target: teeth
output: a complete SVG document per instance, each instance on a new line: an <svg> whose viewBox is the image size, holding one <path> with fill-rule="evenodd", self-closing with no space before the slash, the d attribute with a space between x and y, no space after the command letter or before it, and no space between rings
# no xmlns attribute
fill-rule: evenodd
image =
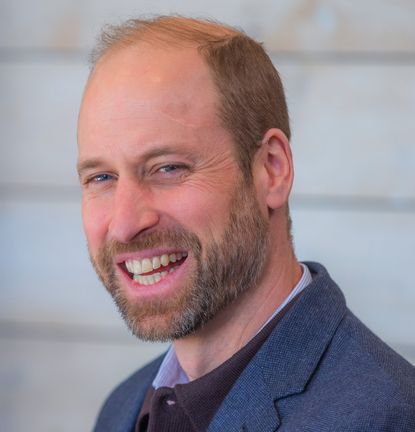
<svg viewBox="0 0 415 432"><path fill-rule="evenodd" d="M139 283L143 285L150 285L160 281L161 279L165 277L168 273L167 271L163 271L161 272L155 273L151 275L145 275L145 276L137 274L134 274L133 279Z"/></svg>
<svg viewBox="0 0 415 432"><path fill-rule="evenodd" d="M155 284L154 275L140 276L142 275L134 275L133 277L135 281L139 282L140 284L144 285Z"/></svg>
<svg viewBox="0 0 415 432"><path fill-rule="evenodd" d="M135 273L133 268L134 262L129 260L130 261L126 261L125 263L127 270L131 273Z"/></svg>
<svg viewBox="0 0 415 432"><path fill-rule="evenodd" d="M169 256L167 254L163 254L160 258L160 261L161 265L166 266L169 264Z"/></svg>
<svg viewBox="0 0 415 432"><path fill-rule="evenodd" d="M161 266L160 257L156 256L152 258L152 265L153 269L157 269Z"/></svg>
<svg viewBox="0 0 415 432"><path fill-rule="evenodd" d="M126 268L129 272L134 274L134 276L140 276L144 273L147 273L152 271L158 269L163 266L165 267L170 263L174 263L180 260L188 255L187 252L178 252L167 255L169 254L164 254L160 256L156 256L149 258L145 258L142 260L129 260L125 261ZM148 275L142 276L144 282L138 282L145 284L154 283L157 281L153 278L145 279L155 275ZM162 278L164 272L160 272Z"/></svg>
<svg viewBox="0 0 415 432"><path fill-rule="evenodd" d="M152 261L149 260L151 259L146 258L142 260L141 265L141 272L139 273L146 273L151 271L152 269L153 271Z"/></svg>
<svg viewBox="0 0 415 432"><path fill-rule="evenodd" d="M139 261L134 261L132 262L132 266L133 270L132 273L136 273L138 274L142 273L142 263Z"/></svg>

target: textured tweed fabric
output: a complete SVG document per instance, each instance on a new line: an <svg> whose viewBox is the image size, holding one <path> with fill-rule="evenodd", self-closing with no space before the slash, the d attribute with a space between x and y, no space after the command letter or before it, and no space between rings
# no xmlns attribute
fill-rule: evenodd
<svg viewBox="0 0 415 432"><path fill-rule="evenodd" d="M315 263L306 263L313 274L313 281L304 291L302 296L284 317L276 328L242 373L221 405L208 428L209 432L255 431L262 432L415 432L415 368L386 345L361 323L346 306L344 297L323 266ZM117 387L104 404L95 427L94 432L132 432L147 389L151 384L162 361L161 357L133 375Z"/></svg>

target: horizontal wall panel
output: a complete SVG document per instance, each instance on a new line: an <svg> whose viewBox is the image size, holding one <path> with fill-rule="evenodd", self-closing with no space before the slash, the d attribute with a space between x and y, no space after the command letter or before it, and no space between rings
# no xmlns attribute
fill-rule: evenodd
<svg viewBox="0 0 415 432"><path fill-rule="evenodd" d="M294 187L294 193L317 195L338 195L368 197L415 198L415 124L413 120L415 112L415 67L410 66L342 65L323 65L313 64L293 65L281 64L279 68L286 88L292 126L292 143L296 176Z"/></svg>
<svg viewBox="0 0 415 432"><path fill-rule="evenodd" d="M2 289L0 293L0 318L8 322L35 323L34 334L41 333L41 324L76 325L72 333L63 328L61 335L73 340L79 332L79 326L90 326L108 328L108 341L118 340L118 334L128 333L109 296L96 277L88 260L77 204L39 204L9 203L0 206L0 235L4 246L1 259ZM388 341L405 344L415 343L413 332L415 325L415 293L411 276L408 272L415 266L415 257L413 249L415 234L415 213L385 213L304 209L293 206L294 232L295 244L300 260L320 260L327 268L343 289L352 309L372 328ZM92 331L90 336L85 335L87 340L95 337L105 341L102 330ZM46 338L54 338L47 332Z"/></svg>
<svg viewBox="0 0 415 432"><path fill-rule="evenodd" d="M22 340L0 340L2 351L0 358L0 380L2 388L8 390L0 392L0 416L3 430L9 432L21 432L30 425L30 430L36 432L52 431L66 432L91 430L100 407L111 390L122 380L165 350L167 346L160 344L146 344L136 341L128 345L120 346L73 343L20 341Z"/></svg>
<svg viewBox="0 0 415 432"><path fill-rule="evenodd" d="M105 1L91 0L85 1L53 0L38 0L35 8L30 0L17 0L2 4L0 35L1 47L46 47L83 48L91 46L97 31L105 23L116 22L142 14L173 13L214 18L241 27L249 34L265 42L271 50L320 51L384 51L409 52L415 50L415 28L413 24L415 5L411 0L382 1L376 0L367 0L363 2L348 2L344 0L282 0L278 2L270 0L260 0L256 2L249 0L231 0L226 2L215 0L205 3L188 0L166 0L155 2L144 0L138 2L131 0Z"/></svg>
<svg viewBox="0 0 415 432"><path fill-rule="evenodd" d="M76 130L78 111L84 84L87 77L87 66L65 63L57 64L46 63L42 64L0 64L0 82L2 96L0 100L2 139L2 152L0 182L35 185L40 184L64 185L77 184L76 165L77 152L76 143Z"/></svg>
<svg viewBox="0 0 415 432"><path fill-rule="evenodd" d="M366 0L362 2L353 2L345 0L297 0L284 2L281 8L274 6L280 2L275 3L270 0L267 8L262 9L259 25L266 29L262 33L267 46L274 50L287 50L316 52L320 51L385 52L383 51L413 52L415 48L415 30L412 24L415 11L415 4L409 0L388 1L384 0Z"/></svg>
<svg viewBox="0 0 415 432"><path fill-rule="evenodd" d="M300 260L318 261L325 265L332 277L343 290L350 308L364 323L387 342L406 345L415 345L414 329L415 325L415 294L412 270L415 266L414 240L415 236L415 213L400 214L327 210L316 210L302 209L292 205L293 231L297 255Z"/></svg>
<svg viewBox="0 0 415 432"><path fill-rule="evenodd" d="M21 202L17 204L0 204L0 235L3 244L0 266L2 276L2 288L0 292L0 318L9 321L60 323L72 323L123 327L122 322L110 297L98 280L89 262L86 244L82 229L79 203L35 204Z"/></svg>
<svg viewBox="0 0 415 432"><path fill-rule="evenodd" d="M286 86L292 122L293 137L292 142L296 169L295 194L334 195L368 197L415 198L415 147L414 143L415 125L412 119L415 112L415 66L387 66L295 64L277 63ZM72 193L77 189L76 162L76 124L82 90L87 76L87 68L82 64L42 64L41 65L9 64L0 66L0 77L4 89L0 104L4 148L0 176L0 185L3 194L35 193L36 185L45 187L37 193L51 194L59 198L59 186L72 186L72 192L62 188L61 193ZM28 185L27 190L16 188L12 185Z"/></svg>

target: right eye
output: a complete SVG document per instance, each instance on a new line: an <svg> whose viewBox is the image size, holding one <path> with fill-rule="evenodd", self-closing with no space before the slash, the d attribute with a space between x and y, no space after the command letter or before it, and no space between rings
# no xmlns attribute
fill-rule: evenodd
<svg viewBox="0 0 415 432"><path fill-rule="evenodd" d="M98 173L100 174L95 174L87 177L83 182L84 187L85 186L96 186L105 184L114 179L114 176L110 174L106 173Z"/></svg>
<svg viewBox="0 0 415 432"><path fill-rule="evenodd" d="M92 182L99 183L104 182L112 179L112 176L108 174L104 173L103 174L99 174L92 177L88 179L89 184L90 183Z"/></svg>

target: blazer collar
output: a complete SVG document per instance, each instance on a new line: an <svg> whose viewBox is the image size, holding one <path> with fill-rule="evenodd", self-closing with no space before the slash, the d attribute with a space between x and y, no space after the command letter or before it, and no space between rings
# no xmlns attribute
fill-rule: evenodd
<svg viewBox="0 0 415 432"><path fill-rule="evenodd" d="M280 423L275 403L278 399L303 392L343 317L346 312L346 303L343 295L324 267L315 263L306 263L313 275L313 281L304 291L302 296L287 313L241 375L217 412L209 427L208 432L230 431L251 431L274 432Z"/></svg>
<svg viewBox="0 0 415 432"><path fill-rule="evenodd" d="M94 428L94 432L100 432L104 431L113 432L134 432L138 414L148 388L151 384L163 359L164 354L149 364L122 383L113 393L110 400L106 402L112 404L107 409L104 405L97 423Z"/></svg>

